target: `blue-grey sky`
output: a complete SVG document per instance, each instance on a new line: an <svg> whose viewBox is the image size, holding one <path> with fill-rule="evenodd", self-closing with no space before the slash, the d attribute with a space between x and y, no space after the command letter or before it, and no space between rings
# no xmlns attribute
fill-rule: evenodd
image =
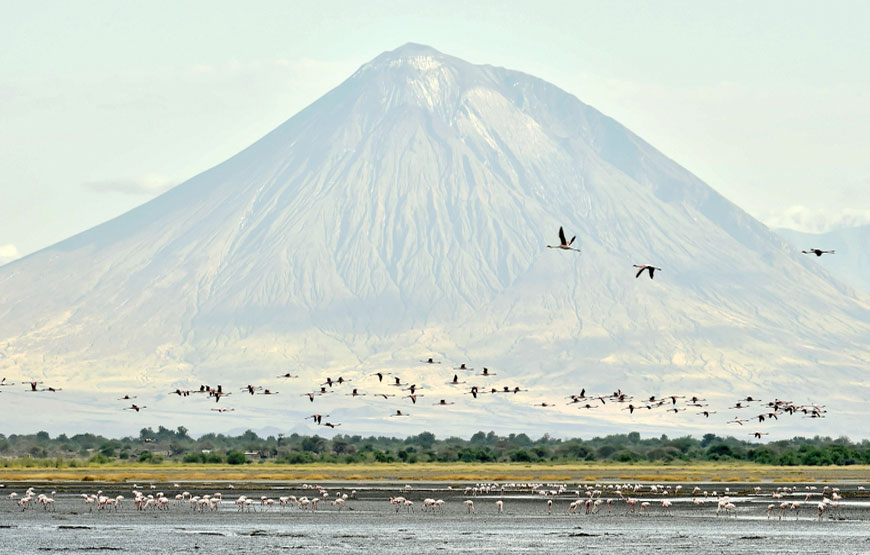
<svg viewBox="0 0 870 555"><path fill-rule="evenodd" d="M870 49L866 38L870 3L860 1L818 2L699 2L695 1L627 2L470 2L466 0L434 2L389 1L239 2L0 1L0 262L29 253L118 215L238 152L342 81L367 60L407 42L421 42L471 62L504 66L545 78L621 122L767 224L819 230L849 222L870 221Z"/></svg>

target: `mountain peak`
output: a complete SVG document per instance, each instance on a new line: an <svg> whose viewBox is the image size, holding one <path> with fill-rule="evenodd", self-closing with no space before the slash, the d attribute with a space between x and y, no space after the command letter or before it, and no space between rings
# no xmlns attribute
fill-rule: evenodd
<svg viewBox="0 0 870 555"><path fill-rule="evenodd" d="M408 42L391 51L388 51L383 54L391 55L397 57L415 54L421 55L446 56L436 49L430 46L418 43Z"/></svg>
<svg viewBox="0 0 870 555"><path fill-rule="evenodd" d="M360 72L375 69L386 69L390 70L405 69L422 74L442 69L444 65L456 66L461 65L471 66L466 62L447 55L429 46L416 43L409 42L393 50L384 52L360 68Z"/></svg>

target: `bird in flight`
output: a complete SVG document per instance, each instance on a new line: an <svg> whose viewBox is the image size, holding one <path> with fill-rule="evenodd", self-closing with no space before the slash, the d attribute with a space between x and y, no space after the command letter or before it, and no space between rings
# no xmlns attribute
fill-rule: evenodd
<svg viewBox="0 0 870 555"><path fill-rule="evenodd" d="M303 394L300 396L307 396L312 404L314 401L315 396L317 396L320 394L317 392L310 392L308 393Z"/></svg>
<svg viewBox="0 0 870 555"><path fill-rule="evenodd" d="M431 357L426 360L421 360L420 362L427 364L440 364L440 361L436 361L432 358Z"/></svg>
<svg viewBox="0 0 870 555"><path fill-rule="evenodd" d="M223 392L220 387L219 385L218 388L213 394L215 398L215 402L218 403L222 397L228 396L232 394L228 392Z"/></svg>
<svg viewBox="0 0 870 555"><path fill-rule="evenodd" d="M654 271L660 271L663 269L654 266L643 264L645 265L636 265L635 263L634 267L639 269L636 274L637 279L644 271L648 271L650 279L654 279Z"/></svg>
<svg viewBox="0 0 870 555"><path fill-rule="evenodd" d="M557 248L565 250L572 250L580 253L580 249L570 247L576 238L576 236L572 237L570 241L567 241L564 232L563 227L560 226L559 231L560 245L547 245L548 248Z"/></svg>
<svg viewBox="0 0 870 555"><path fill-rule="evenodd" d="M235 410L234 408L230 408L222 407L220 408L213 408L209 410L214 411L219 413L222 413L231 412Z"/></svg>
<svg viewBox="0 0 870 555"><path fill-rule="evenodd" d="M296 378L300 377L297 375L293 375L289 373L287 373L276 377L281 378L287 378L289 379Z"/></svg>
<svg viewBox="0 0 870 555"><path fill-rule="evenodd" d="M133 410L137 412L137 413L141 410L147 408L146 406L139 406L135 404L131 404L131 406L129 407L125 407L124 411L125 410Z"/></svg>
<svg viewBox="0 0 870 555"><path fill-rule="evenodd" d="M312 415L307 417L304 419L309 419L309 418L313 419L314 423L318 425L322 424L322 418L330 416L327 414L314 414Z"/></svg>
<svg viewBox="0 0 870 555"><path fill-rule="evenodd" d="M824 254L835 254L835 250L823 250L815 248L811 248L810 250L802 250L801 252L804 254L815 254L818 258Z"/></svg>

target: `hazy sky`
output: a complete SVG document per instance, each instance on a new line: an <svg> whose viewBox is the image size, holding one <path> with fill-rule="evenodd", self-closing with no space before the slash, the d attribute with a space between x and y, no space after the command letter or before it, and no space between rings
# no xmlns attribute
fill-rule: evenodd
<svg viewBox="0 0 870 555"><path fill-rule="evenodd" d="M634 2L471 2L467 0L432 2L236 2L0 1L0 262L35 251L115 216L237 153L345 79L365 61L408 42L419 42L474 63L486 63L523 71L550 81L621 122L755 216L769 224L816 230L870 219L870 42L867 38L870 2Z"/></svg>

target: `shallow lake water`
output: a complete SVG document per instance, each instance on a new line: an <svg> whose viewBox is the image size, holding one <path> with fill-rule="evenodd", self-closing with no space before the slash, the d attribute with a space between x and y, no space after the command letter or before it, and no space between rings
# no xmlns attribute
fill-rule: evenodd
<svg viewBox="0 0 870 555"><path fill-rule="evenodd" d="M324 550L334 553L430 553L434 552L575 553L625 552L630 553L802 553L870 553L870 499L854 485L832 484L843 497L835 511L826 513L819 521L817 509L822 485L807 502L808 485L795 485L798 491L776 500L770 496L779 484L729 484L736 515L716 514L717 503L711 496L701 505L693 503L690 485L685 485L682 492L665 496L647 489L631 495L651 504L640 514L627 514L627 503L611 490L602 488L601 499L614 499L610 513L603 502L597 514L586 515L583 507L575 514L568 514L569 503L577 499L577 485L552 498L552 514L548 514L547 497L532 492L529 488L514 488L475 495L465 494L463 485L417 484L409 491L400 491L403 484L321 484L329 493L314 511L276 505L279 496L322 497L316 489L285 483L236 484L233 490L226 484L158 484L139 488L147 496L162 492L171 500L166 509L137 510L132 503L132 484L67 483L63 484L7 484L0 491L0 553L195 553L226 554ZM23 511L8 495L15 491L21 498L28 487L34 487L35 495L56 492L53 510L45 510L38 503ZM221 492L224 496L217 511L195 511L188 502L174 502L175 496L185 491L196 497ZM120 509L99 510L85 503L80 494L124 495ZM801 512L785 511L782 520L766 516L769 503L802 501ZM421 510L424 498L443 499L442 509L433 512ZM414 503L410 510L389 504L389 498L400 494ZM235 500L242 494L255 501L248 510L239 511ZM330 500L357 490L340 511ZM672 502L670 514L663 511L661 499ZM476 512L469 514L464 501L471 499ZM272 507L261 504L261 496L276 501ZM495 501L502 499L505 513L499 514ZM701 485L711 493L722 485ZM761 486L759 495L752 489Z"/></svg>

